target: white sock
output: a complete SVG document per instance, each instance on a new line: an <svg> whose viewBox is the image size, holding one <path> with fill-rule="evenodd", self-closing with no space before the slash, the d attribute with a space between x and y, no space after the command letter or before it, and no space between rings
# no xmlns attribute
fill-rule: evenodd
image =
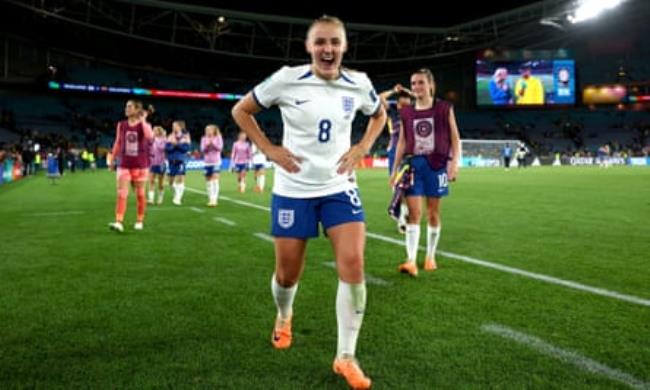
<svg viewBox="0 0 650 390"><path fill-rule="evenodd" d="M245 180L241 180L239 184L240 190L241 192L245 191L245 189L246 185Z"/></svg>
<svg viewBox="0 0 650 390"><path fill-rule="evenodd" d="M353 356L355 355L357 341L360 328L362 323L366 305L366 287L365 282L354 284L347 283L339 280L336 301L336 308L338 328L338 339L337 356L340 357L344 355Z"/></svg>
<svg viewBox="0 0 650 390"><path fill-rule="evenodd" d="M405 238L406 242L407 256L407 261L411 262L415 262L416 260L419 242L420 234L420 224L407 224Z"/></svg>
<svg viewBox="0 0 650 390"><path fill-rule="evenodd" d="M210 182L211 188L211 202L216 204L217 203L218 193L218 182L217 180L213 180Z"/></svg>
<svg viewBox="0 0 650 390"><path fill-rule="evenodd" d="M164 189L159 189L158 196L158 202L161 203L163 202L164 194Z"/></svg>
<svg viewBox="0 0 650 390"><path fill-rule="evenodd" d="M178 183L174 182L172 183L173 197L176 198L177 198L178 194Z"/></svg>
<svg viewBox="0 0 650 390"><path fill-rule="evenodd" d="M440 236L441 228L440 226L434 227L427 225L427 245L426 258L433 259L434 257Z"/></svg>
<svg viewBox="0 0 650 390"><path fill-rule="evenodd" d="M209 202L211 202L213 197L213 190L212 181L207 181L206 184L206 189L207 195L209 199Z"/></svg>
<svg viewBox="0 0 650 390"><path fill-rule="evenodd" d="M185 187L184 183L180 183L177 185L178 191L178 199L181 200L182 200L183 195L185 188Z"/></svg>
<svg viewBox="0 0 650 390"><path fill-rule="evenodd" d="M278 316L283 319L289 318L292 314L292 309L294 298L296 294L298 286L297 282L294 286L292 286L287 288L280 286L277 282L275 274L273 274L271 288L272 286L272 292L276 306L278 310Z"/></svg>
<svg viewBox="0 0 650 390"><path fill-rule="evenodd" d="M220 189L220 185L218 180L214 180L216 181L213 181L213 192L215 201L218 201L219 193Z"/></svg>
<svg viewBox="0 0 650 390"><path fill-rule="evenodd" d="M261 175L259 176L258 177L258 186L260 190L263 190L265 185L265 175Z"/></svg>
<svg viewBox="0 0 650 390"><path fill-rule="evenodd" d="M148 200L149 202L153 202L154 200L154 192L153 190L149 190L148 193Z"/></svg>

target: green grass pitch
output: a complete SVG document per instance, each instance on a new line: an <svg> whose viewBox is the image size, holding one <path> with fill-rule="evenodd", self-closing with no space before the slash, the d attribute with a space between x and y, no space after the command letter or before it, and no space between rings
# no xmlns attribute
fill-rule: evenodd
<svg viewBox="0 0 650 390"><path fill-rule="evenodd" d="M206 208L206 196L187 191L182 208L172 206L169 190L163 206L149 206L143 232L134 231L135 200L131 192L124 235L108 231L115 203L114 174L105 171L68 174L54 186L43 175L0 187L0 388L97 388L342 389L346 385L330 371L336 347L335 295L337 280L334 270L324 264L333 261L330 245L324 237L310 241L306 268L295 303L294 344L289 351L274 351L269 343L275 312L270 292L270 280L274 262L272 245L253 234L269 232L269 213L224 199L215 210ZM583 369L524 344L481 330L487 324L497 324L540 339L556 347L576 353L648 383L650 379L650 307L439 256L440 270L411 279L395 272L405 255L404 248L394 243L367 238L366 273L387 283L368 285L368 306L358 346L358 358L378 389L472 389L483 388L522 389L628 388L629 383ZM517 170L463 169L442 206L442 250L627 295L650 301L650 169L625 167L599 168L546 167ZM367 170L358 172L369 232L399 240L403 239L386 213L389 192L385 170ZM221 195L268 207L270 194L237 193L234 174L222 174ZM203 177L197 171L188 175L188 187L204 191ZM216 216L236 223L232 226L216 221Z"/></svg>

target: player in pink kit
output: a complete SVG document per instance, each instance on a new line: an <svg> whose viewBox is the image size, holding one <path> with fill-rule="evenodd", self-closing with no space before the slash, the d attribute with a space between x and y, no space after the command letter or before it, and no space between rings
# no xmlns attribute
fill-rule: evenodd
<svg viewBox="0 0 650 390"><path fill-rule="evenodd" d="M157 204L160 205L163 201L164 188L165 162L166 132L164 128L159 126L153 127L154 138L151 144L151 161L148 200L148 204L154 204L156 182L158 189L158 193Z"/></svg>
<svg viewBox="0 0 650 390"><path fill-rule="evenodd" d="M208 207L217 207L219 191L219 178L221 163L221 154L223 147L223 141L218 125L211 124L206 126L204 136L201 140L201 151L204 155L205 171L206 185L208 197Z"/></svg>
<svg viewBox="0 0 650 390"><path fill-rule="evenodd" d="M115 222L108 224L111 229L123 233L123 220L127 205L129 183L135 188L137 203L137 216L134 229L143 230L143 223L146 206L145 187L150 161L149 149L150 143L153 138L153 132L151 126L146 120L150 112L143 109L142 102L135 100L128 100L125 107L125 115L127 119L119 122L116 131L116 139L112 151L113 155L119 162L117 170L117 198L115 216ZM154 109L150 106L150 110Z"/></svg>
<svg viewBox="0 0 650 390"><path fill-rule="evenodd" d="M244 194L246 187L246 174L250 165L252 154L251 144L247 141L247 137L244 132L240 132L238 136L238 140L233 144L231 156L231 166L233 166L238 175L239 191Z"/></svg>

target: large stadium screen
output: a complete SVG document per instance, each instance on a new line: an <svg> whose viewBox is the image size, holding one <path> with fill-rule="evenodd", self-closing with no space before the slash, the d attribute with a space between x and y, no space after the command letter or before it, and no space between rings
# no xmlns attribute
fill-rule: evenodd
<svg viewBox="0 0 650 390"><path fill-rule="evenodd" d="M501 107L528 107L533 106L542 107L558 105L575 105L575 62L571 59L552 59L493 61L479 58L476 62L476 81L477 105L484 107L488 106Z"/></svg>

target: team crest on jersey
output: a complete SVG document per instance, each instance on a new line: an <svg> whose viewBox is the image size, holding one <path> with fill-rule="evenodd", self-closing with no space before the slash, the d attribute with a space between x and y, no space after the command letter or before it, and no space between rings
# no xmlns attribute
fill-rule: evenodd
<svg viewBox="0 0 650 390"><path fill-rule="evenodd" d="M138 133L134 131L126 131L125 136L125 147L124 151L126 156L137 156L139 151L138 137Z"/></svg>
<svg viewBox="0 0 650 390"><path fill-rule="evenodd" d="M422 119L415 119L413 123L413 127L416 133L420 137L427 137L433 133L434 126L434 122L433 118L424 118Z"/></svg>
<svg viewBox="0 0 650 390"><path fill-rule="evenodd" d="M343 96L342 99L342 104L344 112L346 116L352 113L354 108L354 98L350 96Z"/></svg>
<svg viewBox="0 0 650 390"><path fill-rule="evenodd" d="M287 229L291 228L294 224L294 210L284 209L279 209L278 214L278 222L279 226L285 229Z"/></svg>

